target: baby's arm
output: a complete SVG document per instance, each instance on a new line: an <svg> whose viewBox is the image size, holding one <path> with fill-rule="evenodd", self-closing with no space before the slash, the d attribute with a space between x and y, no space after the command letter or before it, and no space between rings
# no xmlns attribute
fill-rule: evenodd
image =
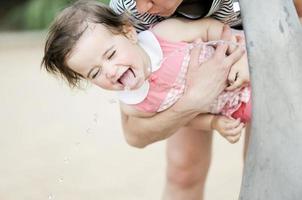
<svg viewBox="0 0 302 200"><path fill-rule="evenodd" d="M182 41L187 42L194 42L197 38L201 38L203 42L210 41L220 40L223 29L225 25L217 20L210 18L205 18L197 20L192 20L181 18L171 18L161 22L154 26L153 30L156 34L165 39L176 42ZM232 36L231 41L236 41L235 36Z"/></svg>
<svg viewBox="0 0 302 200"><path fill-rule="evenodd" d="M224 24L214 19L209 18L205 18L198 20L191 20L179 18L172 18L163 21L157 24L153 29L154 32L161 37L167 40L177 42L181 41L190 42L194 41L198 38L201 38L204 42L208 41L212 41L221 40L221 34L225 28ZM239 88L249 83L249 75L247 58L247 54L245 53L238 62L233 65L231 69L228 77L228 81L231 85L226 89L233 90ZM236 43L241 43L241 45L244 45L244 38L237 35L236 34L232 34L229 41ZM236 49L235 46L230 45L228 51L230 54Z"/></svg>
<svg viewBox="0 0 302 200"><path fill-rule="evenodd" d="M215 130L219 132L221 136L222 136L231 143L235 143L240 139L241 133L244 127L244 124L240 122L240 120L231 119L221 115L205 114L200 114L190 122L187 126L189 126L197 130L210 131Z"/></svg>

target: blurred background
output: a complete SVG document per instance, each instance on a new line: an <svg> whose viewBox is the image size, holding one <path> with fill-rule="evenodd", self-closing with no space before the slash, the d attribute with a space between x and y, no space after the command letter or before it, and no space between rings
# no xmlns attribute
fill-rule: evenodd
<svg viewBox="0 0 302 200"><path fill-rule="evenodd" d="M57 12L61 10L64 6L68 5L73 0L0 0L0 31L7 30L38 30L46 28L50 23L54 17ZM105 3L109 3L109 0L102 0L101 2Z"/></svg>
<svg viewBox="0 0 302 200"><path fill-rule="evenodd" d="M104 91L89 84L85 90L72 90L60 79L47 74L40 66L43 55L43 50L48 26L56 14L71 1L67 0L0 0L0 160L0 200L7 200L138 200L153 200L160 199L165 181L165 141L158 142L143 149L138 149L128 146L124 139L121 126L118 101L114 93ZM206 200L237 200L240 187L242 167L242 153L243 137L239 143L231 145L218 134L214 132L213 153L212 163L206 186Z"/></svg>

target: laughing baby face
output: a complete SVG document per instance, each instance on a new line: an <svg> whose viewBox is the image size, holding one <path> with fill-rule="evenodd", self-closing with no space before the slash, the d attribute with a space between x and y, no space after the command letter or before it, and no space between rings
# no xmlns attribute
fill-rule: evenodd
<svg viewBox="0 0 302 200"><path fill-rule="evenodd" d="M131 90L139 88L142 85L149 75L150 63L150 59L143 49L137 44L137 36L133 27L125 27L123 33L118 34L114 34L103 25L99 24L90 23L84 33L76 44L66 60L67 66L76 72L88 79L94 84L104 89L111 90L123 90L126 88Z"/></svg>

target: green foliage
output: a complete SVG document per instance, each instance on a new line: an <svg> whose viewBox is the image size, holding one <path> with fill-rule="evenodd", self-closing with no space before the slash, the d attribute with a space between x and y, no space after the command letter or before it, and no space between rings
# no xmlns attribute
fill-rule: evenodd
<svg viewBox="0 0 302 200"><path fill-rule="evenodd" d="M43 28L50 23L55 15L62 7L66 6L69 2L69 0L51 0L53 1L45 0L33 0L28 3L28 4L25 10L24 21L24 28L31 29L39 29Z"/></svg>
<svg viewBox="0 0 302 200"><path fill-rule="evenodd" d="M49 26L49 25L54 18L57 13L69 4L75 0L30 0L22 4L15 6L0 22L0 30L6 29L13 30L24 30L43 29ZM105 3L109 3L109 0L99 0Z"/></svg>

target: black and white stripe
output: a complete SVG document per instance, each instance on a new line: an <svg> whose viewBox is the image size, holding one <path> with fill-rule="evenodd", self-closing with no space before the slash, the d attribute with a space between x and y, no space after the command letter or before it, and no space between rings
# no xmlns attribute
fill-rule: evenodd
<svg viewBox="0 0 302 200"><path fill-rule="evenodd" d="M235 26L241 24L242 22L240 15L240 12L235 12L233 6L234 1L232 0L213 0L213 2L208 14L207 15L215 18L226 24L228 24L231 26Z"/></svg>
<svg viewBox="0 0 302 200"><path fill-rule="evenodd" d="M147 13L141 14L136 10L136 4L135 0L111 0L109 5L116 13L120 14L125 13L125 12L129 14L129 17L130 19L133 23L138 32L149 29L151 25L155 23L163 20L165 18L158 16L152 15Z"/></svg>
<svg viewBox="0 0 302 200"><path fill-rule="evenodd" d="M162 21L165 18L158 16L152 15L147 13L143 14L140 14L136 9L136 4L135 0L111 0L110 2L110 6L116 13L120 14L125 13L129 13L129 17L130 19L134 24L134 25L138 32L148 29L149 29L152 24ZM235 26L239 24L241 24L240 12L234 12L233 7L233 0L213 0L212 6L211 7L207 15L205 16L210 16L215 18L231 26Z"/></svg>

